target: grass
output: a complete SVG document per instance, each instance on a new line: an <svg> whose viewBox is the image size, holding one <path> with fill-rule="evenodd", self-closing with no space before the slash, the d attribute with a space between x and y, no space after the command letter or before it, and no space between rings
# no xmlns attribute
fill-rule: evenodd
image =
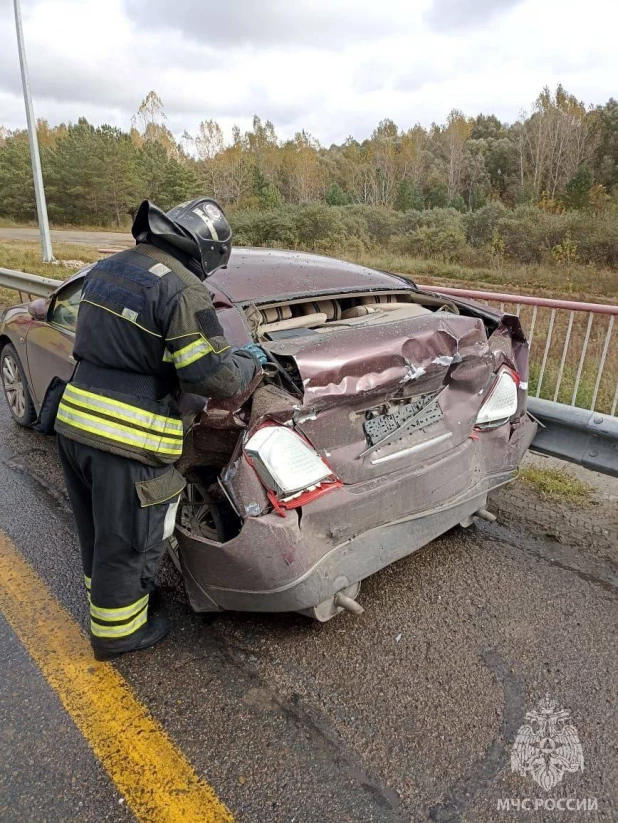
<svg viewBox="0 0 618 823"><path fill-rule="evenodd" d="M593 302L618 302L618 271L612 269L579 265L563 266L546 264L528 265L505 262L492 268L396 255L381 249L359 252L355 249L348 249L343 245L331 254L371 267L410 275L417 283L499 291ZM3 262L4 246L13 246L30 252L28 265L37 264L38 244L21 241L0 241L0 266L9 266ZM53 226L54 230L79 230L89 232L129 232L131 227L61 226ZM0 219L0 228L36 227L36 223L26 224L17 224L13 221ZM67 244L54 244L54 252L59 259L69 252ZM72 246L82 250L81 259L87 260L89 246ZM31 272L39 273L32 267Z"/></svg>
<svg viewBox="0 0 618 823"><path fill-rule="evenodd" d="M520 477L528 484L534 487L542 498L546 501L585 505L592 500L593 490L589 485L575 477L565 469L547 468L528 466L521 470Z"/></svg>
<svg viewBox="0 0 618 823"><path fill-rule="evenodd" d="M59 264L44 263L41 259L41 253L39 243L26 243L19 241L0 241L0 268L7 268L31 273L59 280L65 279L75 272L75 268L66 267L62 265L62 261L81 261L85 264L98 260L101 256L95 248L82 245L60 244L54 245L54 253ZM0 307L13 305L20 300L17 292L0 288Z"/></svg>
<svg viewBox="0 0 618 823"><path fill-rule="evenodd" d="M130 233L132 222L129 220L119 227L114 225L108 226L83 224L78 225L66 224L59 224L51 223L49 228L53 231L77 231L115 233ZM0 217L0 228L38 228L38 223L34 221L17 222L14 220Z"/></svg>
<svg viewBox="0 0 618 823"><path fill-rule="evenodd" d="M60 265L42 262L40 248L38 243L26 243L19 241L0 241L0 267L9 268L55 278L62 279L71 271ZM95 248L80 244L54 244L53 250L56 258L60 262L68 260L80 260L85 264L98 260L101 256Z"/></svg>
<svg viewBox="0 0 618 823"><path fill-rule="evenodd" d="M365 252L357 255L346 255L357 262L375 268L408 274L418 283L521 294L576 300L587 302L618 302L618 271L612 269L582 266L563 267L548 265L526 265L505 263L495 268L486 268L379 253Z"/></svg>

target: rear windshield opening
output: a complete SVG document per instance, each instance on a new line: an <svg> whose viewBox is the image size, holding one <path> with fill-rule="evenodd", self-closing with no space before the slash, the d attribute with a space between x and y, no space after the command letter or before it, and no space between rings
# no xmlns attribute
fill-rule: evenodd
<svg viewBox="0 0 618 823"><path fill-rule="evenodd" d="M447 299L408 291L392 291L376 293L316 296L315 298L286 301L259 306L253 305L245 308L245 314L256 339L271 340L323 333L338 328L371 325L406 318L425 315L437 311L446 311L457 314L458 308Z"/></svg>

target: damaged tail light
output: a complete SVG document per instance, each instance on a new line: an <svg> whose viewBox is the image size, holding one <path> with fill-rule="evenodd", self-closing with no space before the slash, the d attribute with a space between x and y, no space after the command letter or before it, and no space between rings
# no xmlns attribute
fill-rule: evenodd
<svg viewBox="0 0 618 823"><path fill-rule="evenodd" d="M520 379L516 372L506 367L500 370L496 379L480 409L476 419L475 426L480 429L495 428L504 424L516 413L518 405L517 389L520 383Z"/></svg>
<svg viewBox="0 0 618 823"><path fill-rule="evenodd" d="M265 425L256 431L245 444L245 454L265 487L276 510L296 508L320 496L331 489L340 487L342 483L333 473L331 469L304 438L287 427L278 425Z"/></svg>

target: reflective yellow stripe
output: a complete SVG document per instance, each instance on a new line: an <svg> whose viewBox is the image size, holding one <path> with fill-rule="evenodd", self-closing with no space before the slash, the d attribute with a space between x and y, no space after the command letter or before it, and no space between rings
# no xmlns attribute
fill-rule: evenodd
<svg viewBox="0 0 618 823"><path fill-rule="evenodd" d="M189 333L166 338L167 343L178 340L190 337L199 337L205 340L205 339L201 332L193 332ZM207 341L211 347L212 353L219 354L231 348L230 345L226 345L220 350L215 349L211 342Z"/></svg>
<svg viewBox="0 0 618 823"><path fill-rule="evenodd" d="M173 363L174 362L174 358L172 353L166 349L164 352L163 358L163 362L169 363Z"/></svg>
<svg viewBox="0 0 618 823"><path fill-rule="evenodd" d="M167 337L166 340L167 343L177 340L190 337L203 337L202 332L191 332L171 337Z"/></svg>
<svg viewBox="0 0 618 823"><path fill-rule="evenodd" d="M127 428L115 426L109 422L88 414L69 409L61 403L58 412L57 419L77 429L101 436L113 441L144 448L153 451L173 455L182 455L183 444L181 440L177 441L162 437L155 439Z"/></svg>
<svg viewBox="0 0 618 823"><path fill-rule="evenodd" d="M97 426L99 432L113 435L118 434L126 437L133 442L155 448L162 444L173 446L182 450L182 439L174 435L167 437L154 433L144 432L118 424L90 413L72 408L61 402L59 409L65 415L75 421L87 422Z"/></svg>
<svg viewBox="0 0 618 823"><path fill-rule="evenodd" d="M195 352L192 356L180 363L176 362L175 363L176 370L177 369L185 368L208 354L212 352L212 347L209 346L208 348L203 347L202 349Z"/></svg>
<svg viewBox="0 0 618 823"><path fill-rule="evenodd" d="M110 309L102 305L87 299L81 297L80 303L87 303L94 306L104 310L126 321L131 323L142 330L158 338L162 338L162 336L142 326L138 323L126 317L121 314Z"/></svg>
<svg viewBox="0 0 618 823"><path fill-rule="evenodd" d="M75 403L90 409L98 409L102 411L109 412L130 422L136 422L149 428L158 430L168 434L178 433L181 437L183 433L182 421L173 418L153 413L132 405L99 394L93 393L70 384L66 388L65 396Z"/></svg>
<svg viewBox="0 0 618 823"><path fill-rule="evenodd" d="M125 817L135 821L163 823L233 823L233 816L216 795L213 789L199 777L184 755L137 697L131 687L112 664L94 662L90 643L83 635L73 616L63 608L13 545L0 533L0 610L40 670L45 679L111 779L131 810ZM7 747L4 743L2 763L6 762ZM2 808L11 802L3 795ZM24 813L23 821L36 819ZM54 814L48 814L47 819L58 819Z"/></svg>
<svg viewBox="0 0 618 823"><path fill-rule="evenodd" d="M199 359L211 353L213 348L206 338L200 336L200 339L194 341L176 352L172 353L176 369L184 368Z"/></svg>
<svg viewBox="0 0 618 823"><path fill-rule="evenodd" d="M118 626L103 626L91 620L91 630L93 635L97 637L108 638L118 638L127 636L133 633L147 622L147 614L148 608L146 607L143 612L137 616L134 620L129 623Z"/></svg>
<svg viewBox="0 0 618 823"><path fill-rule="evenodd" d="M91 603L90 612L91 615L107 621L116 621L125 619L131 617L139 612L148 601L149 596L148 594L128 606L116 608L100 608Z"/></svg>
<svg viewBox="0 0 618 823"><path fill-rule="evenodd" d="M89 589L91 588L91 578L88 577L84 575L84 579L86 588Z"/></svg>
<svg viewBox="0 0 618 823"><path fill-rule="evenodd" d="M172 436L176 434L181 437L183 436L183 427L181 421L173 418L155 414L123 402L79 388L72 384L66 386L64 397L76 404L91 411L99 410L110 413L117 417Z"/></svg>
<svg viewBox="0 0 618 823"><path fill-rule="evenodd" d="M205 224L208 228L211 234L212 240L218 241L219 237L215 227L214 223L211 218L204 213L200 208L196 208L192 210Z"/></svg>

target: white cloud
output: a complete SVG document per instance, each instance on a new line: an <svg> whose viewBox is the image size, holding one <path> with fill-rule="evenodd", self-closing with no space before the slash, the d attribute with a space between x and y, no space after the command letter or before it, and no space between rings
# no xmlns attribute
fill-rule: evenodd
<svg viewBox="0 0 618 823"><path fill-rule="evenodd" d="M463 2L459 0L433 0L433 1L425 16L426 21L436 30L447 31L473 28L479 24L486 23L505 11L524 1L522 0L467 0Z"/></svg>
<svg viewBox="0 0 618 823"><path fill-rule="evenodd" d="M304 127L327 145L352 135L363 140L383 117L392 118L401 127L443 121L453 107L468 114L491 113L512 122L523 108L528 108L543 86L560 83L590 104L604 103L615 92L618 63L613 34L618 15L613 0L588 0L584 9L578 0L421 0L383 0L376 4L359 4L357 0L229 0L219 8L200 0L22 0L26 41L36 114L54 123L86 116L89 120L127 127L142 98L153 88L162 96L173 132L195 131L201 119L213 117L229 130L234 121L247 128L254 113L274 121L280 136L287 137ZM0 11L0 95L0 124L13 128L24 126L24 114L11 4L4 0Z"/></svg>

